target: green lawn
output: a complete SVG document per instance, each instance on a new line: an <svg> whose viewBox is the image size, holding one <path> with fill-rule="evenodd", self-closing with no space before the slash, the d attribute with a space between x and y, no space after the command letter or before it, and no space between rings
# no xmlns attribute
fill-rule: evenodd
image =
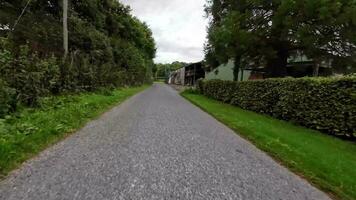
<svg viewBox="0 0 356 200"><path fill-rule="evenodd" d="M11 116L7 116L6 119L0 119L0 177L4 176L17 167L22 163L40 152L50 145L55 143L82 127L89 121L131 96L147 88L147 86L133 88L119 89L112 91L105 91L93 93L86 93L78 95L67 95L56 97L52 97L43 99L39 108L34 109L26 108Z"/></svg>
<svg viewBox="0 0 356 200"><path fill-rule="evenodd" d="M275 119L271 117L244 110L234 106L213 100L201 95L189 92L185 92L181 94L183 96L234 130L240 135L252 142L259 148L267 153L296 173L307 179L316 186L335 197L342 199L356 199L356 144L323 134L313 130L294 125L291 123Z"/></svg>

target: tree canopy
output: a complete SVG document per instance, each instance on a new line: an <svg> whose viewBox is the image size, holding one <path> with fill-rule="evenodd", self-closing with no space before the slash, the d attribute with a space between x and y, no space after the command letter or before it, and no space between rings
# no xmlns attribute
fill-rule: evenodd
<svg viewBox="0 0 356 200"><path fill-rule="evenodd" d="M206 7L207 16L211 19L208 31L208 42L206 46L206 60L210 66L215 67L219 64L227 62L227 60L233 58L235 61L235 71L244 66L257 67L265 67L269 77L282 77L286 75L286 71L287 61L289 57L294 55L297 51L314 60L316 65L326 58L333 58L342 59L350 65L355 62L354 58L356 45L356 1L352 0L304 0L300 1L288 0L272 0L268 1L254 0L208 0Z"/></svg>
<svg viewBox="0 0 356 200"><path fill-rule="evenodd" d="M97 88L141 84L151 79L152 75L153 61L156 51L155 42L149 27L130 14L131 9L115 0L70 0L68 12L69 42L69 54L66 61L62 62L63 51L62 24L62 1L54 0L43 1L39 0L31 0L26 9L27 0L2 0L0 4L0 57L0 69L1 73L0 77L11 87L17 89L18 93L24 92L20 88L33 87L32 92L39 87L52 92L87 90L92 90ZM43 65L50 66L56 73L49 75L43 75L49 73ZM55 77L50 81L56 83L50 84L46 78L51 76ZM33 80L34 74L45 77ZM17 21L23 10L24 9L21 19ZM53 85L53 88L44 88L49 85ZM34 81L40 84L30 84Z"/></svg>
<svg viewBox="0 0 356 200"><path fill-rule="evenodd" d="M163 64L161 63L155 65L155 77L160 78L164 77L168 77L170 72L172 72L189 64L184 62L175 61L175 62Z"/></svg>

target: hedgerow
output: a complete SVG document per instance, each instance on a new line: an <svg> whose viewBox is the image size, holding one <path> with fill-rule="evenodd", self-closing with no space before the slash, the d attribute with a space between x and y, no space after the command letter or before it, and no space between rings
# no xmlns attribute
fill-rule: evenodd
<svg viewBox="0 0 356 200"><path fill-rule="evenodd" d="M291 121L297 124L301 125L327 133L339 136L356 137L356 77L345 77L343 78L304 78L296 79L292 78L280 79L271 79L255 81L249 81L239 82L215 80L207 81L200 81L198 85L198 90L203 94L212 98L241 107L241 108L272 116L276 118Z"/></svg>
<svg viewBox="0 0 356 200"><path fill-rule="evenodd" d="M31 1L26 9L26 13L18 20L20 14L24 6L17 1L4 0L0 7L0 28L0 50L0 78L8 88L12 88L15 94L16 105L36 107L40 105L40 98L61 94L85 92L129 86L135 86L151 82L152 71L156 49L152 33L149 27L131 14L130 8L116 0L94 0L88 1L82 0L72 1L69 7L68 23L69 33L69 53L64 55L62 40L62 6L57 0L39 1ZM6 95L0 99L0 118L12 105L7 104ZM0 89L1 95L6 90ZM17 22L17 26L13 27L14 22Z"/></svg>

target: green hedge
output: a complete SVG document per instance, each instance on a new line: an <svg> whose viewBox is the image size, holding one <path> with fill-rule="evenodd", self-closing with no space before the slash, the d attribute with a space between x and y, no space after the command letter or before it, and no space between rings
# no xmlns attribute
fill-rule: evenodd
<svg viewBox="0 0 356 200"><path fill-rule="evenodd" d="M212 98L241 107L241 108L269 115L281 119L291 121L295 123L327 133L340 136L356 137L356 77L348 77L344 78L306 78L296 79L292 78L280 79L270 79L258 81L251 81L239 82L215 80L207 81L200 81L198 85L198 90L203 94Z"/></svg>

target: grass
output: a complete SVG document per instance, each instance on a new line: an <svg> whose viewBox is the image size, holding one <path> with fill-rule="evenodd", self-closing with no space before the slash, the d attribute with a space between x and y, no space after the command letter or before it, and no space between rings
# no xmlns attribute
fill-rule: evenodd
<svg viewBox="0 0 356 200"><path fill-rule="evenodd" d="M20 166L23 162L39 153L47 147L57 142L85 125L89 121L131 96L147 88L146 85L141 87L119 89L112 91L107 91L92 93L87 93L76 95L69 95L54 97L44 98L38 108L25 108L13 115L0 120L0 177L4 177L12 170Z"/></svg>
<svg viewBox="0 0 356 200"><path fill-rule="evenodd" d="M182 93L184 97L214 117L234 130L240 135L252 142L259 148L267 153L296 173L305 178L310 182L332 196L337 199L356 199L356 144L352 142L342 140L313 130L298 126L288 122L275 119L271 117L244 110L234 106L210 99L204 96L187 91Z"/></svg>
<svg viewBox="0 0 356 200"><path fill-rule="evenodd" d="M167 81L164 79L158 79L153 82L157 83L165 83Z"/></svg>

